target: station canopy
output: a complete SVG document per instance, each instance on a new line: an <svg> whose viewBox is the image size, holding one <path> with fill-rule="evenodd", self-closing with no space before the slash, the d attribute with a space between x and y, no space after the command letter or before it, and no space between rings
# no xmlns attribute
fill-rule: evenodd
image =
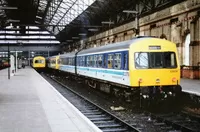
<svg viewBox="0 0 200 132"><path fill-rule="evenodd" d="M71 42L78 41L84 38L107 30L118 26L131 21L135 20L135 15L130 13L129 14L122 12L125 10L136 11L140 17L153 13L178 3L185 1L186 0L0 0L0 28L2 29L9 26L11 22L14 27L19 26L19 32L24 35L27 33L26 26L32 26L39 27L39 31L48 31L50 34L55 36L58 41L62 42Z"/></svg>

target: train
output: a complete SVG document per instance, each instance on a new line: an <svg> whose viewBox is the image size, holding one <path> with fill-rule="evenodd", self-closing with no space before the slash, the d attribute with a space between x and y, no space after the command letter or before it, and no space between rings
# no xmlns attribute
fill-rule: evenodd
<svg viewBox="0 0 200 132"><path fill-rule="evenodd" d="M31 61L31 66L35 69L40 72L41 71L43 71L46 67L46 58L42 56L35 56Z"/></svg>
<svg viewBox="0 0 200 132"><path fill-rule="evenodd" d="M0 58L0 70L3 69L10 67L9 63L8 62L7 58Z"/></svg>
<svg viewBox="0 0 200 132"><path fill-rule="evenodd" d="M132 100L136 95L140 95L140 98L144 100L161 100L165 99L169 97L176 97L180 93L182 89L180 85L180 66L178 58L177 49L175 44L167 40L154 37L144 36L140 36L127 41L119 42L103 46L87 49L82 49L77 52L73 52L50 57L48 59L48 67L55 70L77 77L82 78L86 84L95 89L98 89L104 92L123 98L128 102Z"/></svg>

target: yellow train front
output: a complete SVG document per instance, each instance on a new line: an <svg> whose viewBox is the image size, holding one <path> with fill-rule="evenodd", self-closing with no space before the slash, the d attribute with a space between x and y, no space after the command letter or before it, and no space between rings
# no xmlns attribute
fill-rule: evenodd
<svg viewBox="0 0 200 132"><path fill-rule="evenodd" d="M37 56L33 58L32 63L32 67L38 71L43 71L46 67L46 61L45 57L41 56Z"/></svg>
<svg viewBox="0 0 200 132"><path fill-rule="evenodd" d="M131 87L139 87L141 92L140 92L143 98L149 98L153 99L158 98L166 98L170 96L175 96L179 93L181 92L180 79L180 67L178 59L176 44L166 40L154 38L145 38L147 39L142 39L139 41L134 42L134 44L131 44L129 48L129 63L130 83Z"/></svg>
<svg viewBox="0 0 200 132"><path fill-rule="evenodd" d="M54 56L48 58L49 63L48 61L48 67L52 69L57 70L59 69L60 59L59 60L60 56L58 55Z"/></svg>

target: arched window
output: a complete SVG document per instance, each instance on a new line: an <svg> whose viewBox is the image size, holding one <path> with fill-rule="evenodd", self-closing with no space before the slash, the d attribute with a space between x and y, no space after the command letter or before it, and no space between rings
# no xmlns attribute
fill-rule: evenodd
<svg viewBox="0 0 200 132"><path fill-rule="evenodd" d="M189 58L190 55L189 50L190 52L189 44L190 46L191 37L190 39L190 34L187 34L185 40L185 48L184 53L185 51L184 60L184 65L190 66L189 65L189 60L190 56Z"/></svg>

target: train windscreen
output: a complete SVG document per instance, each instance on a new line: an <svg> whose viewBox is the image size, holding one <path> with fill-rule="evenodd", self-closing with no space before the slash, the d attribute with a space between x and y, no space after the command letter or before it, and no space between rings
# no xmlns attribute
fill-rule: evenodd
<svg viewBox="0 0 200 132"><path fill-rule="evenodd" d="M138 69L155 69L159 68L157 69L164 68L177 68L176 56L174 52L138 52L136 53L135 54L135 68Z"/></svg>

